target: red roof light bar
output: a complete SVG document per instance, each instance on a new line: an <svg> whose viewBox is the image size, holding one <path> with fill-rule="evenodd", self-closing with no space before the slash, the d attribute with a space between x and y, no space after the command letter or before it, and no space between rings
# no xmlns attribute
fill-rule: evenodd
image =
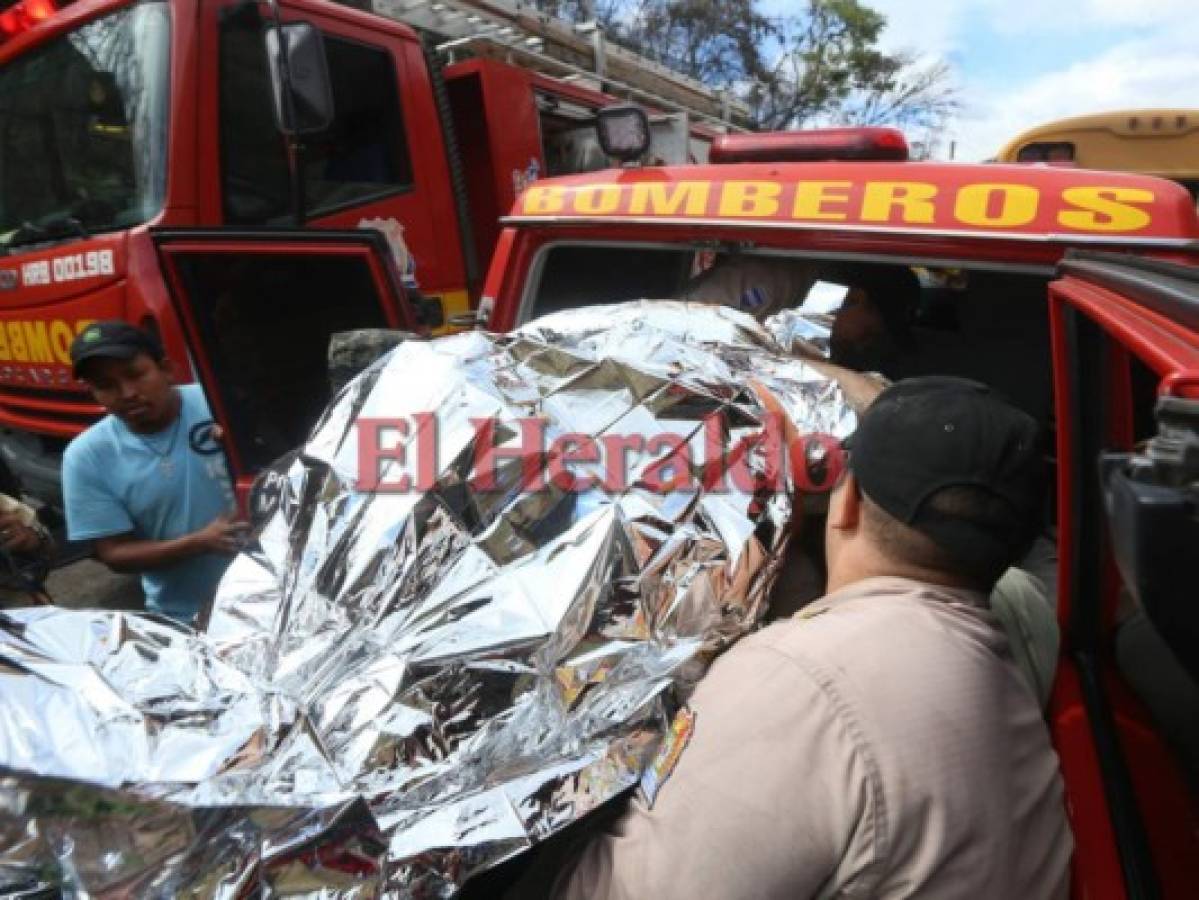
<svg viewBox="0 0 1199 900"><path fill-rule="evenodd" d="M825 161L832 160L859 161L865 160L886 161L907 161L909 154L908 144L902 132L890 127L854 127L727 135L718 136L713 142L710 153L710 162L715 164Z"/></svg>
<svg viewBox="0 0 1199 900"><path fill-rule="evenodd" d="M54 15L59 8L53 0L23 0L0 13L0 44L11 39Z"/></svg>

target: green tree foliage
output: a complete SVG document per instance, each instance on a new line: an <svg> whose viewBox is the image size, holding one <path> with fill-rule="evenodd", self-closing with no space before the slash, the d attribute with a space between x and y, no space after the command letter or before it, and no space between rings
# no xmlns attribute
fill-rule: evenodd
<svg viewBox="0 0 1199 900"><path fill-rule="evenodd" d="M609 38L712 86L728 89L749 105L754 123L764 129L793 128L816 124L892 124L925 131L942 126L957 111L958 103L949 68L941 61L921 61L911 52L887 53L877 46L886 18L856 0L800 0L797 13L784 16L766 16L756 0L544 0L539 5L545 12L573 21L597 20Z"/></svg>

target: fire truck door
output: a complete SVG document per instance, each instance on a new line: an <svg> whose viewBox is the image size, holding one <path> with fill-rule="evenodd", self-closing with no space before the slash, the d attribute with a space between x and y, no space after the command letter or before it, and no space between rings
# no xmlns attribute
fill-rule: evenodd
<svg viewBox="0 0 1199 900"><path fill-rule="evenodd" d="M243 502L255 472L302 443L330 398L327 355L330 336L335 332L363 328L413 329L417 326L383 235L377 232L263 231L228 232L172 229L153 232L160 262L196 373L206 392L215 419L225 432L224 448L239 497Z"/></svg>
<svg viewBox="0 0 1199 900"><path fill-rule="evenodd" d="M1199 604L1193 587L1199 579L1199 406L1192 401L1199 397L1199 269L1126 255L1078 253L1068 255L1049 291L1055 377L1057 486L1060 583L1058 610L1064 644L1050 712L1051 729L1061 762L1075 839L1074 896L1093 898L1177 898L1199 896L1199 802L1194 791L1199 770L1199 628Z"/></svg>

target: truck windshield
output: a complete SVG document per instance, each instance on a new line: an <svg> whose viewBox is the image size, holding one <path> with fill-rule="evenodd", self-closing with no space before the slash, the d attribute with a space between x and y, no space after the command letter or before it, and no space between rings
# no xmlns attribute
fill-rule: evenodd
<svg viewBox="0 0 1199 900"><path fill-rule="evenodd" d="M3 248L126 228L146 221L161 208L165 189L169 32L169 20L166 2L146 2L94 21L0 68L0 253Z"/></svg>

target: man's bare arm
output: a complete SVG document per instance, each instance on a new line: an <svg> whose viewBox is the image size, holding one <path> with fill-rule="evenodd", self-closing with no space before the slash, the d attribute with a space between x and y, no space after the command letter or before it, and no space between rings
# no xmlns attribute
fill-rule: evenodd
<svg viewBox="0 0 1199 900"><path fill-rule="evenodd" d="M238 552L249 525L228 516L220 516L203 528L177 538L166 540L139 539L130 534L117 535L95 539L94 544L97 558L114 572L135 573L163 568L195 556L208 553L231 554Z"/></svg>
<svg viewBox="0 0 1199 900"><path fill-rule="evenodd" d="M881 376L873 374L859 372L839 366L825 360L811 360L805 359L804 362L823 374L837 381L841 387L849 404L860 416L884 388L888 386L889 381Z"/></svg>

